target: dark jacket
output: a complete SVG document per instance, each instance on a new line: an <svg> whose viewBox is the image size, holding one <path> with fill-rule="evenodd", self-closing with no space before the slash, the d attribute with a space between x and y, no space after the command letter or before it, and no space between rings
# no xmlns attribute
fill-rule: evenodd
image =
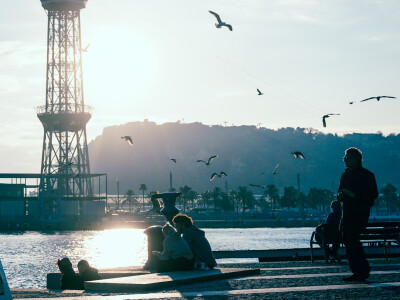
<svg viewBox="0 0 400 300"><path fill-rule="evenodd" d="M337 227L337 229L339 228L340 220L341 220L342 212L341 207L337 207L339 208L332 209L334 210L328 214L326 221L327 226L334 228Z"/></svg>
<svg viewBox="0 0 400 300"><path fill-rule="evenodd" d="M344 199L337 199L343 202L343 212L342 223L355 224L360 224L363 228L367 224L370 211L370 207L374 204L374 200L378 197L378 190L374 174L361 166L351 171L347 169L344 172L341 177L338 192L340 192L344 189L347 189L351 191L355 194L355 198L345 196Z"/></svg>
<svg viewBox="0 0 400 300"><path fill-rule="evenodd" d="M100 275L99 276L98 271L97 269L92 267L88 267L84 272L80 274L83 281L89 281L102 279Z"/></svg>
<svg viewBox="0 0 400 300"><path fill-rule="evenodd" d="M80 290L85 290L82 278L78 275L72 270L69 271L65 272L62 276L61 280L62 286L61 284L61 289Z"/></svg>
<svg viewBox="0 0 400 300"><path fill-rule="evenodd" d="M217 264L213 256L210 244L209 243L205 236L205 232L201 230L194 225L193 225L185 229L183 233L183 237L189 245L192 251L197 262L204 262L208 268L214 268Z"/></svg>

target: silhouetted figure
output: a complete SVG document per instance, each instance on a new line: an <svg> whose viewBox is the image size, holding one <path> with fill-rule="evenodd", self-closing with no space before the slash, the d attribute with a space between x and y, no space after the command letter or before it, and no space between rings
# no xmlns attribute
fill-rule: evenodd
<svg viewBox="0 0 400 300"><path fill-rule="evenodd" d="M195 162L202 162L206 164L208 166L209 166L211 161L213 158L217 158L219 156L217 155L213 155L215 156L211 156L206 163L204 160L198 160Z"/></svg>
<svg viewBox="0 0 400 300"><path fill-rule="evenodd" d="M299 151L295 151L295 152L290 153L293 154L295 158L298 158L305 159L304 155L300 152Z"/></svg>
<svg viewBox="0 0 400 300"><path fill-rule="evenodd" d="M219 23L215 23L216 28L221 28L222 26L226 26L231 31L233 30L232 26L222 21L219 15L216 13L212 11L208 11L215 16L218 22Z"/></svg>
<svg viewBox="0 0 400 300"><path fill-rule="evenodd" d="M221 171L218 175L218 173L213 173L211 176L210 181L211 181L216 177L220 177L220 178L224 176L228 176L227 175L225 172Z"/></svg>
<svg viewBox="0 0 400 300"><path fill-rule="evenodd" d="M342 233L350 268L353 275L343 278L344 281L364 281L370 276L370 267L365 255L360 239L360 234L367 226L370 213L370 209L378 195L377 185L374 174L368 170L362 167L362 152L358 149L353 147L347 149L343 158L346 168L345 172L341 175L340 183L337 195L337 199L343 203L343 210L341 224Z"/></svg>
<svg viewBox="0 0 400 300"><path fill-rule="evenodd" d="M316 229L316 234L315 238L321 248L325 247L324 251L331 262L340 261L338 257L338 250L340 246L340 231L339 227L342 214L342 211L340 202L335 200L331 202L331 211L328 216L324 224L318 225ZM322 235L323 233L328 240L333 240L332 249L330 249L329 244L322 245Z"/></svg>
<svg viewBox="0 0 400 300"><path fill-rule="evenodd" d="M131 136L125 136L121 137L121 139L125 139L131 146L133 146L133 142Z"/></svg>
<svg viewBox="0 0 400 300"><path fill-rule="evenodd" d="M263 95L263 93L257 88L258 95Z"/></svg>
<svg viewBox="0 0 400 300"><path fill-rule="evenodd" d="M155 194L151 196L151 200L153 207L148 211L155 212L161 214L161 204L159 198L158 200L156 194Z"/></svg>
<svg viewBox="0 0 400 300"><path fill-rule="evenodd" d="M395 98L397 97L389 96L375 96L377 97L372 97L359 101L361 102L370 101L368 100L377 99L375 100L380 101L381 98Z"/></svg>
<svg viewBox="0 0 400 300"><path fill-rule="evenodd" d="M326 127L326 118L328 118L333 115L341 115L339 114L335 114L329 113L331 114L327 114L322 117L323 127Z"/></svg>
<svg viewBox="0 0 400 300"><path fill-rule="evenodd" d="M71 264L70 260L66 257L62 259L57 261L57 264L62 275L61 281L62 285L61 284L61 289L80 290L84 290L83 280L80 276L76 274L72 267L72 262Z"/></svg>
<svg viewBox="0 0 400 300"><path fill-rule="evenodd" d="M95 268L90 266L87 260L80 260L77 265L79 273L83 281L89 281L102 279L98 272L98 269Z"/></svg>
<svg viewBox="0 0 400 300"><path fill-rule="evenodd" d="M193 225L193 219L184 214L179 214L172 218L178 233L183 235L183 239L184 238L188 244L194 255L195 262L199 264L204 263L208 268L213 269L217 264L214 257L209 243L205 236L205 232Z"/></svg>
<svg viewBox="0 0 400 300"><path fill-rule="evenodd" d="M168 222L163 226L162 231L164 239L163 244L163 252L157 251L153 251L152 253L156 258L156 266L157 272L161 272L180 271L189 270L193 269L194 265L194 258L193 253L186 241L181 236L171 224Z"/></svg>

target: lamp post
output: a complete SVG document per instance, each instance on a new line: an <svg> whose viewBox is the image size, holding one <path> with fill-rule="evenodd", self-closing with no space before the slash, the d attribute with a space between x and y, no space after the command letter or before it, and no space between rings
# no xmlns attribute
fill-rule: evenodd
<svg viewBox="0 0 400 300"><path fill-rule="evenodd" d="M119 197L119 179L118 178L116 179L117 183L117 210L119 210L119 206L120 202Z"/></svg>

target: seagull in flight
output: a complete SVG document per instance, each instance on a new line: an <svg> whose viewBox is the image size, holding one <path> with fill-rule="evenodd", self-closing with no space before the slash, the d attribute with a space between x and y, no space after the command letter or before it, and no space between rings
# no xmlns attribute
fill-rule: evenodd
<svg viewBox="0 0 400 300"><path fill-rule="evenodd" d="M213 155L215 156L211 156L206 163L204 160L198 160L195 162L202 162L206 164L208 166L209 166L211 161L213 158L217 158L219 156L217 155Z"/></svg>
<svg viewBox="0 0 400 300"><path fill-rule="evenodd" d="M331 114L327 114L322 117L323 127L326 127L326 120L324 120L332 115L339 115L341 114L337 114L329 113Z"/></svg>
<svg viewBox="0 0 400 300"><path fill-rule="evenodd" d="M262 189L271 187L274 185L264 185L266 186L261 185L257 185L249 183L250 186L254 187L258 187Z"/></svg>
<svg viewBox="0 0 400 300"><path fill-rule="evenodd" d="M90 45L89 43L85 48L81 49L83 53L84 52L88 52L88 48Z"/></svg>
<svg viewBox="0 0 400 300"><path fill-rule="evenodd" d="M301 159L305 159L304 155L300 152L299 151L295 151L295 152L290 153L293 154L295 158L299 158L300 156Z"/></svg>
<svg viewBox="0 0 400 300"><path fill-rule="evenodd" d="M263 93L257 88L258 95L263 95Z"/></svg>
<svg viewBox="0 0 400 300"><path fill-rule="evenodd" d="M121 137L121 139L125 139L131 146L133 146L133 142L131 136L125 136Z"/></svg>
<svg viewBox="0 0 400 300"><path fill-rule="evenodd" d="M355 101L350 101L349 104L353 104L354 102Z"/></svg>
<svg viewBox="0 0 400 300"><path fill-rule="evenodd" d="M272 173L274 176L277 172L277 170L279 166L279 163L278 163L275 168L273 172Z"/></svg>
<svg viewBox="0 0 400 300"><path fill-rule="evenodd" d="M177 163L176 159L174 158L167 158L170 160L174 162L175 163Z"/></svg>
<svg viewBox="0 0 400 300"><path fill-rule="evenodd" d="M227 174L225 172L221 171L220 174L214 173L211 175L210 181L212 181L216 176L219 177L227 176Z"/></svg>
<svg viewBox="0 0 400 300"><path fill-rule="evenodd" d="M372 97L359 101L362 102L370 100L375 99L378 101L380 101L381 98L395 98L397 97L389 96L375 96L377 97Z"/></svg>
<svg viewBox="0 0 400 300"><path fill-rule="evenodd" d="M216 13L212 11L209 11L211 14L215 16L218 22L219 23L215 23L216 28L221 28L222 26L226 26L231 31L232 31L232 27L231 25L224 22L223 23L219 15Z"/></svg>

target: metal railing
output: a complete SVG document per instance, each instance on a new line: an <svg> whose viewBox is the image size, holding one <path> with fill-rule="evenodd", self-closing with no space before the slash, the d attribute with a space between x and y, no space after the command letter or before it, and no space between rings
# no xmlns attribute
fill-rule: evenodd
<svg viewBox="0 0 400 300"><path fill-rule="evenodd" d="M53 114L72 113L70 114L79 113L87 113L92 114L93 110L94 110L92 106L70 103L72 104L58 103L53 103L55 104L50 104L46 105L38 106L35 108L38 115L47 114L51 113Z"/></svg>

